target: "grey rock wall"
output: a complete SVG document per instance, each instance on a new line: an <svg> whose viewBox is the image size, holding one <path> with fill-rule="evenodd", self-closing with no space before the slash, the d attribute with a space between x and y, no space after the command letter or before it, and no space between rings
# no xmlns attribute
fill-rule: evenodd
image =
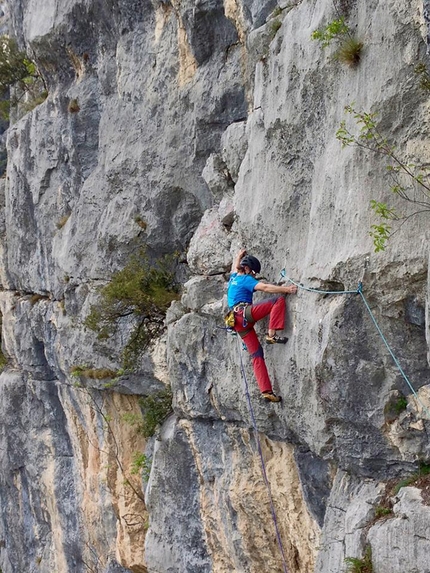
<svg viewBox="0 0 430 573"><path fill-rule="evenodd" d="M394 484L429 463L428 426L430 399L428 352L428 215L423 211L398 228L384 252L375 254L368 230L376 221L369 206L371 199L392 204L402 213L411 214L400 198L390 194L385 159L359 148L342 148L335 136L347 105L377 113L377 126L408 163L428 163L428 93L420 88L415 66L428 61L428 2L402 0L359 2L244 0L49 1L41 6L21 0L7 3L8 25L39 65L49 87L48 100L11 125L7 133L8 169L1 190L0 232L2 348L9 361L0 378L0 566L3 573L42 572L152 573L289 571L293 573L341 573L347 557L361 559L370 545L374 573L426 572L430 536L425 480L394 493ZM112 384L90 377L91 370L120 368L120 354L131 328L127 320L112 341L102 342L83 323L100 288L143 245L152 259L179 249L184 292L167 313L165 335L143 356L137 372L121 374ZM277 282L281 270L306 288L355 291L361 281L364 294L323 295L303 289L287 299L287 346L264 348L275 390L284 397L282 406L261 403L246 351L222 329L226 281L234 254L243 246L262 260L264 277ZM333 59L334 44L323 50L311 33L336 18L341 12L364 45L359 67L350 68ZM148 442L138 433L139 397L150 395L167 384L173 391L173 413ZM152 460L150 476L142 479L131 471L138 453ZM374 323L372 315L413 385L413 391L398 369ZM263 480L262 459L270 487ZM381 516L381 503L391 511Z"/></svg>

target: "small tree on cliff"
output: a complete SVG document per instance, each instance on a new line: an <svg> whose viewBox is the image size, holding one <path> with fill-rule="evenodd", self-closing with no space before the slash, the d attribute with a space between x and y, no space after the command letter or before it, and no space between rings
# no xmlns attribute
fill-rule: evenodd
<svg viewBox="0 0 430 573"><path fill-rule="evenodd" d="M176 256L165 256L156 261L150 261L143 249L136 255L132 256L124 269L114 274L109 284L101 289L99 301L91 307L90 313L85 321L85 325L98 333L99 340L111 337L120 327L123 322L131 319L135 323L123 352L123 362L125 370L133 370L139 357L155 338L161 335L164 329L164 320L167 309L172 301L178 298L179 286L175 279Z"/></svg>
<svg viewBox="0 0 430 573"><path fill-rule="evenodd" d="M0 115L5 119L9 118L10 107L17 105L25 100L25 111L27 111L42 101L46 98L46 85L34 61L30 59L24 51L20 51L16 42L13 38L4 35L0 37Z"/></svg>

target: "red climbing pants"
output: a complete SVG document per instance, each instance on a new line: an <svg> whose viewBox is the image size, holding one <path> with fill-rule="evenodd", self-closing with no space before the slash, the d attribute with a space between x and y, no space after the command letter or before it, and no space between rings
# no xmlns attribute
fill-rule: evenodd
<svg viewBox="0 0 430 573"><path fill-rule="evenodd" d="M244 321L244 308L235 313L235 329L239 334L242 333L241 337L251 356L254 372L259 388L261 392L268 392L272 391L272 386L265 363L263 350L253 326L255 322L260 320L269 315L269 329L280 330L284 330L286 305L284 296L280 296L271 298L251 306L251 313L254 323Z"/></svg>

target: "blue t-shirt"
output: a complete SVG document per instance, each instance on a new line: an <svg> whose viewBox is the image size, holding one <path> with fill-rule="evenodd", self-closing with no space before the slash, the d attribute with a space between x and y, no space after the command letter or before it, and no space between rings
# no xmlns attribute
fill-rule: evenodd
<svg viewBox="0 0 430 573"><path fill-rule="evenodd" d="M227 300L229 308L232 308L240 302L252 303L253 292L255 287L259 281L251 275L233 273L229 280L227 294Z"/></svg>

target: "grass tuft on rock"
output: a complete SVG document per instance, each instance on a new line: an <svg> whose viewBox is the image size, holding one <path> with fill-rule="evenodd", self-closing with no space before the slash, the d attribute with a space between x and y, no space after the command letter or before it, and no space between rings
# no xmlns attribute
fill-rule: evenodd
<svg viewBox="0 0 430 573"><path fill-rule="evenodd" d="M372 557L370 544L366 548L364 555L362 559L353 557L349 557L345 558L345 562L347 565L347 573L373 573Z"/></svg>
<svg viewBox="0 0 430 573"><path fill-rule="evenodd" d="M336 60L351 67L355 67L359 64L363 47L363 43L353 37L347 37L341 44L335 55Z"/></svg>

